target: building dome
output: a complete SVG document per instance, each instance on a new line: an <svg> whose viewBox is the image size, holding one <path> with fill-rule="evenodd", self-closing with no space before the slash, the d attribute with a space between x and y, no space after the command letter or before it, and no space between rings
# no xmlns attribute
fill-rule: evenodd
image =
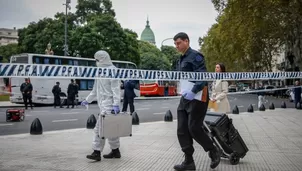
<svg viewBox="0 0 302 171"><path fill-rule="evenodd" d="M144 41L154 44L155 44L155 37L153 32L151 28L150 29L149 21L147 18L146 26L141 35L141 40Z"/></svg>

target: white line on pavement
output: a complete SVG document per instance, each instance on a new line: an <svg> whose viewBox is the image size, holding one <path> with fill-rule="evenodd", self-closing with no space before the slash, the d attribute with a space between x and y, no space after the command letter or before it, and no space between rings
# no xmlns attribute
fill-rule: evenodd
<svg viewBox="0 0 302 171"><path fill-rule="evenodd" d="M151 108L139 108L135 110L138 110L136 111L141 110L147 110Z"/></svg>
<svg viewBox="0 0 302 171"><path fill-rule="evenodd" d="M12 124L0 124L0 126L10 126L14 124Z"/></svg>
<svg viewBox="0 0 302 171"><path fill-rule="evenodd" d="M64 122L73 121L77 121L79 119L68 119L66 120L54 120L51 122Z"/></svg>
<svg viewBox="0 0 302 171"><path fill-rule="evenodd" d="M26 118L27 116L31 116L33 115L25 114Z"/></svg>
<svg viewBox="0 0 302 171"><path fill-rule="evenodd" d="M46 112L50 112L48 111L42 110L40 111L30 111L34 113L40 112L38 113Z"/></svg>
<svg viewBox="0 0 302 171"><path fill-rule="evenodd" d="M65 113L60 113L62 114L66 114L64 115L71 114L78 114L80 112L67 112Z"/></svg>
<svg viewBox="0 0 302 171"><path fill-rule="evenodd" d="M170 108L168 107L160 107L163 108Z"/></svg>
<svg viewBox="0 0 302 171"><path fill-rule="evenodd" d="M241 108L245 106L243 106L238 106L238 108Z"/></svg>
<svg viewBox="0 0 302 171"><path fill-rule="evenodd" d="M155 115L161 115L167 113L165 112L161 112L157 113L152 113Z"/></svg>

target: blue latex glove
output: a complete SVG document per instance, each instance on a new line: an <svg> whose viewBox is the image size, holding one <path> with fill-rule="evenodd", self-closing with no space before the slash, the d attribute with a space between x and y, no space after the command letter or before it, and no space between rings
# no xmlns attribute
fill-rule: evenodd
<svg viewBox="0 0 302 171"><path fill-rule="evenodd" d="M81 102L82 107L83 106L87 106L89 103L85 100Z"/></svg>
<svg viewBox="0 0 302 171"><path fill-rule="evenodd" d="M120 109L118 105L117 106L113 106L113 110L115 114L119 113L120 111Z"/></svg>
<svg viewBox="0 0 302 171"><path fill-rule="evenodd" d="M192 100L193 100L196 94L191 91L185 91L182 96L186 99L191 101Z"/></svg>

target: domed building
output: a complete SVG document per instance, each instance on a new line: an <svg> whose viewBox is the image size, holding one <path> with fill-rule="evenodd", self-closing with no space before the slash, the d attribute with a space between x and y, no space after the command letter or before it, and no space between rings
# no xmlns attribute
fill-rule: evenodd
<svg viewBox="0 0 302 171"><path fill-rule="evenodd" d="M141 40L144 41L148 42L155 45L156 41L155 43L155 36L151 28L150 27L148 18L147 17L147 22L145 23L147 23L145 28L141 34Z"/></svg>

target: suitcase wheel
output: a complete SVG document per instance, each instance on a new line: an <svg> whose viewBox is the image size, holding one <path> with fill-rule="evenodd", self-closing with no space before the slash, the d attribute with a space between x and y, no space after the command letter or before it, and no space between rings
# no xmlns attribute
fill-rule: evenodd
<svg viewBox="0 0 302 171"><path fill-rule="evenodd" d="M239 163L240 159L240 158L236 153L232 153L229 158L231 164L233 165L237 165Z"/></svg>

